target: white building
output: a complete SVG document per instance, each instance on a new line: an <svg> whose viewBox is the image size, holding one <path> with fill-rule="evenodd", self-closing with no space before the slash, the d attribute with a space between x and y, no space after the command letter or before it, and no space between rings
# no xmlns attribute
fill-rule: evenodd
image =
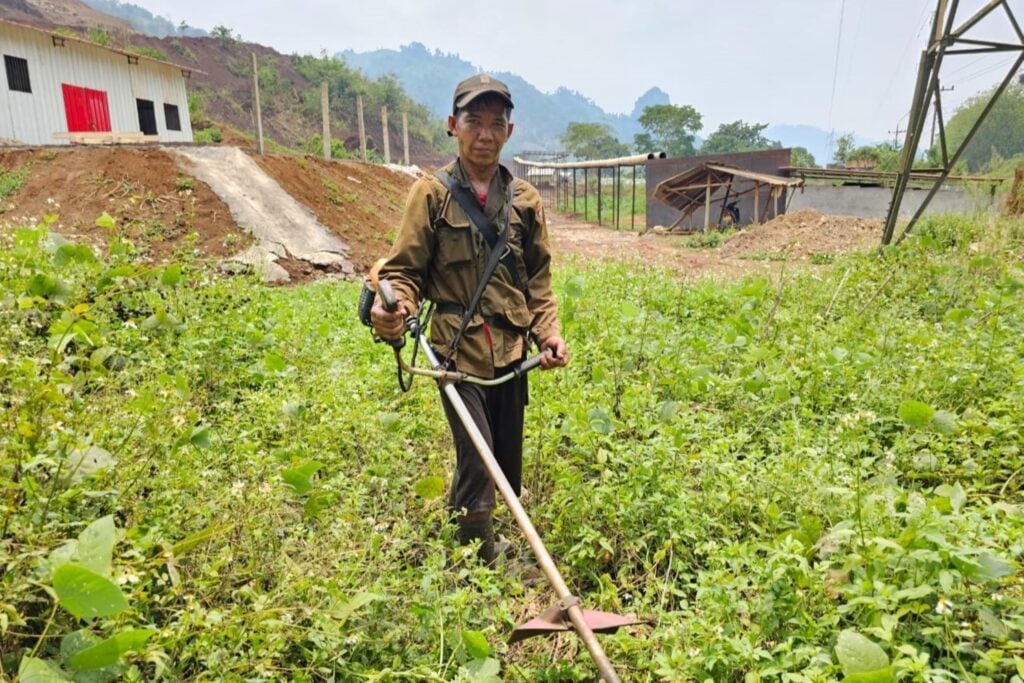
<svg viewBox="0 0 1024 683"><path fill-rule="evenodd" d="M96 44L64 34L0 20L0 52L4 63L0 78L0 144L20 143L30 145L67 144L73 142L134 141L189 142L193 140L186 93L186 82L193 70L175 64Z"/></svg>

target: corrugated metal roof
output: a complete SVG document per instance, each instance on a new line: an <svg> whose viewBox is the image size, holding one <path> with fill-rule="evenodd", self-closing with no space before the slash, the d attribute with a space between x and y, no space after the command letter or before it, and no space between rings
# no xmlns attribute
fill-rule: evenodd
<svg viewBox="0 0 1024 683"><path fill-rule="evenodd" d="M53 30L44 29L29 25L0 18L0 24L4 24L22 29L39 33L63 40L69 40L81 43L96 48L123 55L127 57L142 60L192 73L205 74L205 72L190 66L183 65L112 47L101 45L85 39Z"/></svg>

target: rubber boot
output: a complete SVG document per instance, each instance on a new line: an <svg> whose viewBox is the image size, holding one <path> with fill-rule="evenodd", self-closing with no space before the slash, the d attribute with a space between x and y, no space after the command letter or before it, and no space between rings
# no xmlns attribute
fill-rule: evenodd
<svg viewBox="0 0 1024 683"><path fill-rule="evenodd" d="M493 526L493 521L490 514L464 516L459 518L456 536L460 544L465 545L477 540L481 541L477 556L488 565L493 565L500 557L508 554L511 548L510 544L503 539L496 541Z"/></svg>

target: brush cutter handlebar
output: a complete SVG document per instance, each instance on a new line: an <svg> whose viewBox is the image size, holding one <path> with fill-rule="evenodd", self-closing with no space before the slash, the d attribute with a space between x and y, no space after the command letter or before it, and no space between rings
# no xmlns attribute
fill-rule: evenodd
<svg viewBox="0 0 1024 683"><path fill-rule="evenodd" d="M406 362L400 352L404 348L406 341L404 336L394 339L383 339L375 336L375 341L388 343L394 350L399 370L399 385L406 392L411 385L411 376L422 376L446 383L457 383L464 382L477 384L483 386L496 386L523 376L540 365L544 353L551 354L550 349L524 361L509 372L493 379L482 378L464 372L442 369L440 363L431 368L415 367L415 351L412 364ZM359 316L364 325L372 328L371 311L375 297L379 297L383 310L393 313L399 310L399 302L390 283L386 279L371 277L364 285L359 302ZM411 335L414 340L419 341L423 334L425 324L412 314L405 318L405 333ZM405 375L410 377L409 381L405 381Z"/></svg>

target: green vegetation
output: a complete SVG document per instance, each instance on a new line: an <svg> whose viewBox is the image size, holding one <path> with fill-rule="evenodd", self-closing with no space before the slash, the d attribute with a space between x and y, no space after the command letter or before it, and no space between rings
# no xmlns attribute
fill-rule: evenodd
<svg viewBox="0 0 1024 683"><path fill-rule="evenodd" d="M596 170L590 169L586 183L583 171L577 171L577 180L574 199L571 172L569 176L560 179L561 188L557 204L559 212L574 215L585 221L615 227L615 213L617 209L619 220L619 228L627 230L637 226L631 216L637 216L641 227L646 213L646 180L638 175L634 197L631 171L627 168L623 168L618 195L612 181L613 175L612 170L606 169L602 173L600 213L598 209L598 188Z"/></svg>
<svg viewBox="0 0 1024 683"><path fill-rule="evenodd" d="M218 40L222 45L226 45L236 41L236 37L232 29L224 25L217 25L211 30L210 35Z"/></svg>
<svg viewBox="0 0 1024 683"><path fill-rule="evenodd" d="M893 143L885 142L874 145L855 147L854 137L852 133L847 133L837 138L832 163L840 167L849 166L853 167L862 166L872 170L893 172L898 170L902 150ZM914 166L928 165L922 161L917 161Z"/></svg>
<svg viewBox="0 0 1024 683"><path fill-rule="evenodd" d="M763 132L769 124L749 124L741 120L729 123L723 123L715 131L710 134L701 147L701 154L732 153L781 148L781 143L763 137Z"/></svg>
<svg viewBox="0 0 1024 683"><path fill-rule="evenodd" d="M645 132L634 136L634 146L638 153L663 151L670 157L692 156L696 154L695 134L703 128L702 117L691 105L679 106L666 104L646 107L638 120Z"/></svg>
<svg viewBox="0 0 1024 683"><path fill-rule="evenodd" d="M168 55L156 48L148 46L142 46L128 45L125 49L130 52L146 57L163 61L169 61Z"/></svg>
<svg viewBox="0 0 1024 683"><path fill-rule="evenodd" d="M213 127L195 131L193 135L194 142L199 143L211 143L216 144L222 142L223 136L221 130Z"/></svg>
<svg viewBox="0 0 1024 683"><path fill-rule="evenodd" d="M344 159L353 158L358 155L358 151L351 153L345 146L343 141L332 137L330 141L332 159ZM302 150L307 153L319 156L323 155L323 138L319 135L314 135L302 146Z"/></svg>
<svg viewBox="0 0 1024 683"><path fill-rule="evenodd" d="M645 108L638 120L646 132L635 135L633 147L637 154L661 151L671 158L701 155L735 153L781 148L781 143L762 136L768 124L750 124L740 120L722 124L706 139L698 150L696 143L696 133L702 129L702 115L691 106L653 105ZM629 147L618 142L612 128L606 124L571 122L560 139L566 151L578 159L595 159L622 156L628 153ZM800 147L793 149L793 165L815 166L815 159L805 148Z"/></svg>
<svg viewBox="0 0 1024 683"><path fill-rule="evenodd" d="M86 34L86 38L90 41L98 45L105 46L109 46L113 39L112 35L106 30L98 28L89 28Z"/></svg>
<svg viewBox="0 0 1024 683"><path fill-rule="evenodd" d="M572 122L568 124L565 134L560 139L564 149L575 158L583 160L594 159L605 159L623 156L629 152L628 146L618 142L613 129L608 124L577 122Z"/></svg>
<svg viewBox="0 0 1024 683"><path fill-rule="evenodd" d="M962 157L966 170L972 173L993 171L993 166L999 166L1004 160L1016 157L1016 164L1024 163L1024 85L1015 83L1007 87L966 149ZM994 88L979 94L964 103L946 123L947 143L953 149L962 142L993 94ZM940 159L940 151L934 147L929 153L929 158L934 161Z"/></svg>
<svg viewBox="0 0 1024 683"><path fill-rule="evenodd" d="M717 248L737 231L732 228L721 229L715 228L711 228L706 231L701 231L687 237L681 243L688 248L700 249L707 248Z"/></svg>
<svg viewBox="0 0 1024 683"><path fill-rule="evenodd" d="M21 188L28 179L29 168L26 166L16 168L7 170L0 169L0 202L2 202ZM0 207L0 212L2 212L2 207Z"/></svg>
<svg viewBox="0 0 1024 683"><path fill-rule="evenodd" d="M792 147L791 154L791 165L801 167L816 167L817 163L813 155L804 147L800 146Z"/></svg>
<svg viewBox="0 0 1024 683"><path fill-rule="evenodd" d="M435 141L435 147L451 151L455 149L445 134L445 124L435 119L425 107L412 100L394 77L387 75L375 81L369 80L345 64L344 60L328 57L325 53L318 57L307 55L292 55L291 60L294 68L315 86L302 94L302 109L307 116L319 120L321 115L320 83L327 82L331 109L335 116L349 122L349 130L356 130L356 96L362 94L365 120L369 137L380 140L380 112L382 107L387 107L389 114L389 127L392 132L392 140L401 139L402 113L408 114L410 136ZM391 144L393 160L401 157L401 147Z"/></svg>
<svg viewBox="0 0 1024 683"><path fill-rule="evenodd" d="M557 289L574 358L571 367L532 378L525 476L530 513L577 594L592 608L654 615L657 626L602 638L625 680L804 681L1020 681L1024 658L1022 466L1024 283L1021 261L1024 224L945 217L924 220L904 246L843 259L817 273L684 285L662 272L583 264L558 271ZM396 391L389 350L373 345L354 317L357 283L327 283L270 289L249 280L216 277L199 262L145 267L109 217L101 218L112 240L103 256L32 226L0 233L0 400L5 406L0 442L0 662L4 676L56 681L58 667L84 680L445 680L593 681L594 669L572 640L505 646L508 630L536 606L553 602L549 590L483 567L454 543L438 485L450 472L450 444L436 391L425 381L404 396Z"/></svg>

